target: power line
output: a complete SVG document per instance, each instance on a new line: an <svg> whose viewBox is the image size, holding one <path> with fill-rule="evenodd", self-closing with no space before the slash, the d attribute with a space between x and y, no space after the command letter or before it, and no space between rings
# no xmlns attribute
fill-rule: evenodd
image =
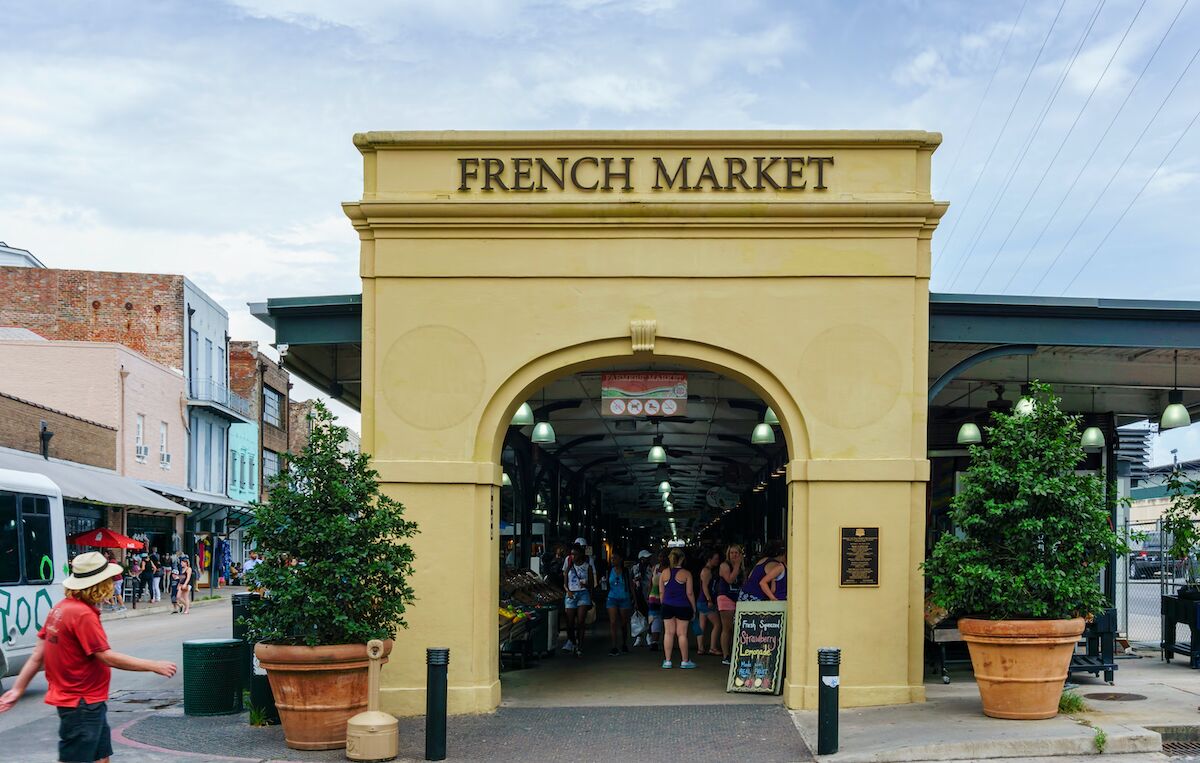
<svg viewBox="0 0 1200 763"><path fill-rule="evenodd" d="M1154 113L1134 142L1122 160L1115 165L1116 168L1101 191L1062 247L1053 259L1033 288L1035 293L1058 262L1116 178L1161 112L1195 61L1200 52L1200 47L1195 52Z"/></svg>
<svg viewBox="0 0 1200 763"><path fill-rule="evenodd" d="M965 269L1006 194L1019 169L1040 132L1051 109L1059 94L1085 43L1095 26L1106 0L1101 0L1097 5L1084 31L1037 118L1035 124L1028 137L1023 141L1020 155L1010 165L1002 186L991 203L985 216L972 239L969 247L953 277L950 286L954 286Z"/></svg>
<svg viewBox="0 0 1200 763"><path fill-rule="evenodd" d="M1119 225L1137 200L1153 180L1200 117L1200 109L1195 114L1155 169L1146 180L1138 191L1129 202L1102 239L1093 250L1060 293L1060 296L1068 290L1083 272Z"/></svg>
<svg viewBox="0 0 1200 763"><path fill-rule="evenodd" d="M1005 57L1015 30L1029 0L1024 0L1020 9L1011 26L999 57L989 78L987 85L971 119L965 136L947 174L945 182L948 189L958 163L964 153L969 142L982 107L986 101L997 74Z"/></svg>
<svg viewBox="0 0 1200 763"><path fill-rule="evenodd" d="M1104 131L1080 167L1067 190L1049 216L1032 245L1028 249L1019 265L1012 273L1000 292L1005 294L1028 261L1066 201L1077 186L1082 176L1127 105L1136 89L1157 56L1178 19L1190 0L1184 0L1172 21L1160 39L1155 48L1125 96L1121 104L1110 120Z"/></svg>
<svg viewBox="0 0 1200 763"><path fill-rule="evenodd" d="M964 212L956 216L942 249L943 253L948 248L969 205L995 153L1019 102L1054 30L1067 0L1063 0L1036 55L1013 102L994 143L969 193L963 208Z"/></svg>
<svg viewBox="0 0 1200 763"><path fill-rule="evenodd" d="M1002 242L996 250L983 274L974 287L974 291L978 291L1021 221L1029 207L1077 126L1123 45L1145 6L1148 0L1142 0L1141 4L1131 20L1120 40L1113 50L1104 68L1077 114L1050 161L1046 164L1043 172Z"/></svg>

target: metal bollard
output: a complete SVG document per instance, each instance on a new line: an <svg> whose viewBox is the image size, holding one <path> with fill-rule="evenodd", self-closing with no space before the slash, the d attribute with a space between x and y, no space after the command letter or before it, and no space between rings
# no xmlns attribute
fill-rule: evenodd
<svg viewBox="0 0 1200 763"><path fill-rule="evenodd" d="M427 648L427 700L426 723L426 749L425 760L440 761L446 759L447 678L449 655L449 648Z"/></svg>
<svg viewBox="0 0 1200 763"><path fill-rule="evenodd" d="M838 716L840 672L840 648L818 648L818 663L820 683L818 689L817 755L831 755L838 752L839 743L838 734Z"/></svg>

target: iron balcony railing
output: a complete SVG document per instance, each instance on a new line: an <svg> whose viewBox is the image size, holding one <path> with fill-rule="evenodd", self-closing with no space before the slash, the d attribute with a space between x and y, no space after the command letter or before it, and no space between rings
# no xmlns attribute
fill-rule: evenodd
<svg viewBox="0 0 1200 763"><path fill-rule="evenodd" d="M207 379L191 379L189 383L189 395L192 400L212 402L225 407L243 416L249 416L251 411L250 401L231 391L228 387L215 381Z"/></svg>

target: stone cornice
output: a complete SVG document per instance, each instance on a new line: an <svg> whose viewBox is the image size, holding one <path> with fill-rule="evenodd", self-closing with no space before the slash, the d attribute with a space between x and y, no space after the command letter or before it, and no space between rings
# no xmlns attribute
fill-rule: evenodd
<svg viewBox="0 0 1200 763"><path fill-rule="evenodd" d="M689 148L761 147L778 146L881 148L903 147L933 150L943 141L940 133L915 130L875 131L853 130L815 131L699 131L677 130L639 131L567 131L374 131L354 134L354 145L364 152L380 150L481 148L486 147L615 147L648 148L654 147Z"/></svg>

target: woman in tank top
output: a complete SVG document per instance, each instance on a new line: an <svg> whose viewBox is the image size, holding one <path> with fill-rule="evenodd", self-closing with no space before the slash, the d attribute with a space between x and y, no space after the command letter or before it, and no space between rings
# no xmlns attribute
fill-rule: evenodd
<svg viewBox="0 0 1200 763"><path fill-rule="evenodd" d="M700 571L700 593L696 596L700 631L698 635L698 654L722 655L718 645L721 635L721 619L716 599L717 595L718 569L722 561L720 551L714 549L707 552L704 558L704 565Z"/></svg>
<svg viewBox="0 0 1200 763"><path fill-rule="evenodd" d="M614 549L610 557L611 565L607 573L608 592L607 607L612 647L609 654L615 656L629 652L630 623L633 611L633 584L622 553Z"/></svg>
<svg viewBox="0 0 1200 763"><path fill-rule="evenodd" d="M669 568L663 571L660 578L660 588L662 592L662 602L661 607L664 624L664 659L661 668L666 669L673 667L672 656L675 642L678 641L681 656L680 669L693 669L697 666L689 658L689 641L688 630L694 615L696 599L692 574L682 567L685 557L683 550L675 547L668 554Z"/></svg>
<svg viewBox="0 0 1200 763"><path fill-rule="evenodd" d="M726 548L725 559L718 568L717 593L717 602L721 620L721 650L724 664L729 664L731 651L736 605L745 576L743 547L739 544L731 544Z"/></svg>
<svg viewBox="0 0 1200 763"><path fill-rule="evenodd" d="M766 554L753 568L742 587L740 601L786 601L786 551L781 543L772 543Z"/></svg>

